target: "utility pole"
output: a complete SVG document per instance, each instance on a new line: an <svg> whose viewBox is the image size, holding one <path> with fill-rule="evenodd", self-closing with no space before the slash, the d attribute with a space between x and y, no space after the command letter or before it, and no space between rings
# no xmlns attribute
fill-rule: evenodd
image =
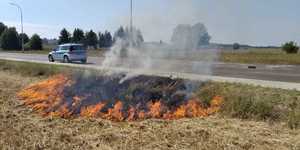
<svg viewBox="0 0 300 150"><path fill-rule="evenodd" d="M133 45L133 0L130 0L130 36L129 34L130 38L129 36L130 40L129 43L131 48Z"/></svg>
<svg viewBox="0 0 300 150"><path fill-rule="evenodd" d="M131 0L131 4L130 9L131 13L130 11L131 14L130 21L130 29L132 33L133 29L133 0Z"/></svg>
<svg viewBox="0 0 300 150"><path fill-rule="evenodd" d="M14 3L10 2L12 3L8 3L11 5L17 7L20 12L21 16L21 36L22 34L21 38L22 44L22 48L23 54L25 52L24 45L24 39L23 35L24 37L23 26L23 13L22 9L18 4Z"/></svg>

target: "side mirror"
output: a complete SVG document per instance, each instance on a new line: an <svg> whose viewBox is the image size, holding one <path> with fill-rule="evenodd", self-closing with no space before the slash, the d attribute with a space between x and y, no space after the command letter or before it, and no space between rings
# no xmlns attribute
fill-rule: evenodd
<svg viewBox="0 0 300 150"><path fill-rule="evenodd" d="M56 51L57 51L56 47L55 49L51 50L55 52Z"/></svg>

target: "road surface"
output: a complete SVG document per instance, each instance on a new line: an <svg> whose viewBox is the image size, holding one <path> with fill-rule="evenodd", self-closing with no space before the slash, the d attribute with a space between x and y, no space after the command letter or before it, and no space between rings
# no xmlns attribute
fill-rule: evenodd
<svg viewBox="0 0 300 150"><path fill-rule="evenodd" d="M213 63L211 66L211 74L202 74L201 69L195 68L195 66L201 65L201 62L184 60L161 60L157 59L158 64L172 64L170 68L169 65L167 72L179 74L190 79L196 79L201 78L209 80L212 79L218 81L225 81L255 84L270 87L276 87L288 89L300 89L300 66L288 65L255 65L257 69L250 69L247 67L252 65L243 64L223 63ZM0 59L16 60L21 61L30 61L42 63L48 63L47 55L37 54L8 53L0 52ZM76 64L66 64L68 65L84 67L91 68L100 68L102 63L104 59L103 57L89 57L88 63L84 65ZM158 74L167 70L155 70Z"/></svg>

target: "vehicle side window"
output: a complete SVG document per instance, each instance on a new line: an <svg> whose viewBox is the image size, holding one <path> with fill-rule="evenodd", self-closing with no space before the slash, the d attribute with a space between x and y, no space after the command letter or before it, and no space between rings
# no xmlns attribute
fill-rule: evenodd
<svg viewBox="0 0 300 150"><path fill-rule="evenodd" d="M69 50L70 48L70 46L61 46L60 50Z"/></svg>
<svg viewBox="0 0 300 150"><path fill-rule="evenodd" d="M75 45L77 46L73 46L71 47L73 51L85 50L84 49L84 47L79 45Z"/></svg>

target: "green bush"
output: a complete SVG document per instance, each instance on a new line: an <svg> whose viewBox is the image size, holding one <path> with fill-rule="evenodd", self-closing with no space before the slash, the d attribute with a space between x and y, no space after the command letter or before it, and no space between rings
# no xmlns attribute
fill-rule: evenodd
<svg viewBox="0 0 300 150"><path fill-rule="evenodd" d="M289 54L299 53L298 52L299 48L295 42L292 41L290 42L285 43L282 47L282 50Z"/></svg>
<svg viewBox="0 0 300 150"><path fill-rule="evenodd" d="M43 48L42 44L42 40L39 35L35 34L31 37L29 44L30 45L30 49L35 50L42 50Z"/></svg>
<svg viewBox="0 0 300 150"><path fill-rule="evenodd" d="M236 50L240 49L240 44L236 43L233 44L233 49Z"/></svg>

